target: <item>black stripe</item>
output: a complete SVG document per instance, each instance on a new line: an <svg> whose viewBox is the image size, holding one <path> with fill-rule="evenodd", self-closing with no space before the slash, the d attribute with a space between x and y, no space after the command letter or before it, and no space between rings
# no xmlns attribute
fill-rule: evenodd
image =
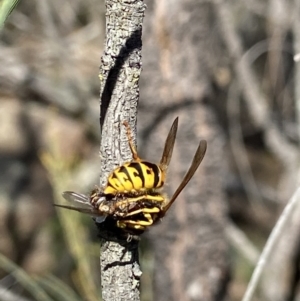
<svg viewBox="0 0 300 301"><path fill-rule="evenodd" d="M117 176L115 172L113 172L110 176L108 180L107 186L108 186L114 189L115 190L119 189L117 188L119 187L115 187L110 181L110 179L115 179L116 178L117 180Z"/></svg>
<svg viewBox="0 0 300 301"><path fill-rule="evenodd" d="M161 172L158 166L155 164L145 161L144 161L141 163L147 166L147 167L153 171L154 176L154 180L153 187L156 188L159 183L160 179L160 174Z"/></svg>
<svg viewBox="0 0 300 301"><path fill-rule="evenodd" d="M141 164L142 164L144 163L132 162L129 166L134 168L136 170L136 174L135 172L133 173L134 177L137 177L141 179L142 183L142 187L144 187L145 183L145 179L142 168L141 169Z"/></svg>
<svg viewBox="0 0 300 301"><path fill-rule="evenodd" d="M126 181L128 179L132 184L134 187L134 184L127 169L127 167L123 166L121 166L118 171L118 173L120 172L125 174L127 177L127 179L124 178L123 180Z"/></svg>

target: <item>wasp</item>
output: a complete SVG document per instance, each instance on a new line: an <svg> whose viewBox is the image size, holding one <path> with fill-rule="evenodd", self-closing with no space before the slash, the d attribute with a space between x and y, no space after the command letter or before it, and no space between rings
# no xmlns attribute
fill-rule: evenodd
<svg viewBox="0 0 300 301"><path fill-rule="evenodd" d="M148 227L154 224L163 217L193 176L198 168L204 157L207 147L207 141L201 140L197 149L190 167L179 186L170 199L162 192L162 188L165 182L167 170L171 159L176 138L178 126L178 116L174 121L165 142L164 148L160 162L156 164L143 160L139 157L132 138L131 130L127 122L123 122L125 127L129 145L133 159L114 169L108 177L107 184L103 189L95 188L89 196L69 191L64 192L63 196L66 200L83 204L86 208L61 205L57 206L90 214L96 217L96 221L100 223L104 221L107 217L115 218L117 227L127 230L136 230L143 231Z"/></svg>

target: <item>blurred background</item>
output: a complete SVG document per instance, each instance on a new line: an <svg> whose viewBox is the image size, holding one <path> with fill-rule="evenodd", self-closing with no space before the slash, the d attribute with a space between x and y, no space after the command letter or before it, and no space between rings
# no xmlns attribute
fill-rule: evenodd
<svg viewBox="0 0 300 301"><path fill-rule="evenodd" d="M161 156L164 140L175 117L179 116L179 130L166 188L170 195L176 189L189 165L200 139L208 140L208 150L198 172L163 221L143 236L141 244L142 282L142 300L237 300L241 299L259 255L279 215L299 184L300 92L300 1L275 0L251 1L148 0L143 32L143 63L138 120L138 147L141 158L157 162ZM34 0L20 2L8 19L1 33L0 54L0 300L99 300L99 242L94 224L90 217L55 209L52 204L62 202L61 194L65 189L88 194L99 182L99 143L100 139L98 70L105 39L105 2L93 0ZM299 214L296 209L275 248L260 283L255 300L299 300Z"/></svg>

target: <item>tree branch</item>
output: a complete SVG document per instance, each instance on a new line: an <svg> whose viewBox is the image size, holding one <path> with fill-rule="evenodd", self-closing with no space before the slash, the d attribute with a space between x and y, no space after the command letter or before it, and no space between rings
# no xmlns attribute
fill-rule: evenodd
<svg viewBox="0 0 300 301"><path fill-rule="evenodd" d="M106 40L104 53L102 57L99 76L101 85L100 94L100 123L102 131L100 154L101 160L101 168L100 187L106 186L108 174L117 166L132 159L122 122L126 120L130 125L135 141L137 108L139 93L138 83L141 71L141 43L142 25L145 8L143 1L139 0L118 1L114 0L106 0ZM101 272L102 294L103 300L139 300L139 285L141 273L138 261L138 242L133 240L129 243L122 244L115 235L113 231L109 231L109 225L104 223L98 225L101 235L105 232L106 239L104 239L101 248Z"/></svg>
<svg viewBox="0 0 300 301"><path fill-rule="evenodd" d="M260 278L265 267L269 260L272 253L275 249L279 239L283 236L284 230L291 221L293 215L296 210L299 211L300 191L299 186L291 198L288 202L272 231L265 246L257 264L254 271L252 275L246 291L243 297L242 301L250 301L253 297L255 291L258 285Z"/></svg>

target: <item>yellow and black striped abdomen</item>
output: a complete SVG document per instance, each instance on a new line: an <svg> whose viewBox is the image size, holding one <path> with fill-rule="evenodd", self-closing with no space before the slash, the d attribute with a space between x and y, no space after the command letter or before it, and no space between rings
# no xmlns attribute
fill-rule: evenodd
<svg viewBox="0 0 300 301"><path fill-rule="evenodd" d="M142 192L146 190L158 188L162 187L164 183L165 178L165 174L158 165L145 161L139 162L129 162L117 168L112 172L108 178L108 183L104 191L105 195L106 194L128 193L133 192Z"/></svg>

